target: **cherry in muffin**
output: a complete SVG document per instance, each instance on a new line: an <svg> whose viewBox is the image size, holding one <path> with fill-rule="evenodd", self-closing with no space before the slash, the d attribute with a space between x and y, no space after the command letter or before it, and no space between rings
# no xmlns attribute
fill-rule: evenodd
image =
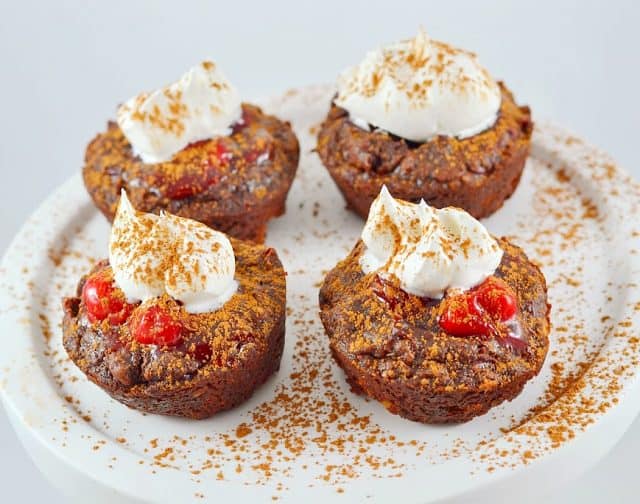
<svg viewBox="0 0 640 504"><path fill-rule="evenodd" d="M285 274L275 251L270 248L230 238L197 222L167 214L159 216L135 212L123 194L111 236L109 260L100 261L79 283L75 297L64 298L63 344L72 361L96 384L123 404L146 412L200 419L241 404L279 368L285 338Z"/></svg>
<svg viewBox="0 0 640 504"><path fill-rule="evenodd" d="M342 368L353 390L378 400L391 412L412 420L427 423L465 422L518 395L527 381L539 374L548 349L549 313L544 276L521 249L503 239L495 239L476 220L460 209L448 208L437 210L423 203L417 205L395 200L384 190L373 205L362 236L349 255L327 274L320 291L321 319L325 328L333 357Z"/></svg>
<svg viewBox="0 0 640 504"><path fill-rule="evenodd" d="M317 152L352 210L366 219L371 204L384 184L393 196L411 202L425 201L435 207L457 206L478 218L486 217L499 209L517 187L529 152L533 126L529 108L517 106L511 93L503 83L494 81L487 71L478 64L475 55L429 38L421 31L417 37L369 53L361 63L343 73L338 81L338 91L318 135Z"/></svg>
<svg viewBox="0 0 640 504"><path fill-rule="evenodd" d="M152 93L142 93L118 108L117 122L109 122L106 131L97 135L87 147L83 172L85 186L99 210L111 221L115 215L120 191L125 188L135 208L142 211L156 213L165 210L177 215L197 220L236 238L260 242L264 240L267 221L284 213L286 197L296 172L299 156L299 144L290 124L265 113L260 108L241 102L237 92L214 63L206 61L193 68L177 82Z"/></svg>

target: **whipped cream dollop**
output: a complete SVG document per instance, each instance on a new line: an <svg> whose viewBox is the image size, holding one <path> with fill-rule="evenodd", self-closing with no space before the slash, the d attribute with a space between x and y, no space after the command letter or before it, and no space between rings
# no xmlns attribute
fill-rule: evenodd
<svg viewBox="0 0 640 504"><path fill-rule="evenodd" d="M133 148L134 153L140 156L145 163L157 163L170 160L175 154L191 143L229 134L234 123L240 120L242 113L240 95L214 63L210 61L205 61L193 67L176 82L150 93L142 93L132 98L118 108L117 115L118 125Z"/></svg>
<svg viewBox="0 0 640 504"><path fill-rule="evenodd" d="M231 298L238 288L235 278L235 258L232 246L227 236L196 221L165 213L158 216L135 211L126 194L122 191L109 242L109 259L117 286L123 291L129 302L144 301L161 295L165 293L182 302L186 311L192 313L210 312L219 308Z"/></svg>
<svg viewBox="0 0 640 504"><path fill-rule="evenodd" d="M384 186L370 208L369 215L361 236L366 247L360 259L360 265L365 273L377 271L383 278L392 275L398 279L402 290L422 297L441 298L448 289L466 290L479 284L494 273L501 261L503 253L497 242L480 222L463 210L452 207L436 209L426 204L423 199L418 205L394 199Z"/></svg>
<svg viewBox="0 0 640 504"><path fill-rule="evenodd" d="M348 112L353 123L361 128L370 125L411 141L423 142L437 135L454 136L460 138L472 136L494 125L501 103L501 89L489 74L478 62L475 55L431 39L421 30L415 38L403 41L369 52L361 63L346 70L338 79L338 91L335 103Z"/></svg>

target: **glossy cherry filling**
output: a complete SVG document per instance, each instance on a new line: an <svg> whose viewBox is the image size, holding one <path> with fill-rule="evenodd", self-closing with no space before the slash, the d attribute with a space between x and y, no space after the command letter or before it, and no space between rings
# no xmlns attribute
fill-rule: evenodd
<svg viewBox="0 0 640 504"><path fill-rule="evenodd" d="M204 337L200 336L189 329L189 323L182 319L179 309L161 304L153 304L127 303L124 294L114 283L111 270L107 268L99 271L88 277L82 289L82 301L86 309L87 317L92 324L106 319L114 329L102 332L110 347L115 350L129 346L130 342L135 340L139 344L163 347L168 350L189 355L203 365L213 359L213 350L209 341ZM229 348L233 348L235 354L239 353L243 346L254 339L254 335L244 332L240 332L230 336ZM115 327L127 323L131 337L129 342L121 340L121 334ZM221 366L228 364L228 358L216 355L216 363ZM266 254L273 253L273 249L267 249Z"/></svg>
<svg viewBox="0 0 640 504"><path fill-rule="evenodd" d="M161 346L177 346L182 340L183 327L180 321L176 319L174 314L160 306L154 305L149 307L139 309L132 318L130 324L131 333L137 342L143 344L151 344Z"/></svg>
<svg viewBox="0 0 640 504"><path fill-rule="evenodd" d="M180 176L170 182L167 187L167 196L175 201L191 197L201 193L213 186L218 184L224 173L233 164L238 162L250 165L263 162L272 158L271 145L268 141L262 146L246 146L241 156L234 152L234 148L238 143L233 139L233 135L240 132L249 125L253 119L244 111L241 120L233 125L231 136L199 141L190 144L184 149L206 149L206 154L201 163L201 170L195 169Z"/></svg>
<svg viewBox="0 0 640 504"><path fill-rule="evenodd" d="M182 324L167 310L159 306L139 307L139 303L127 303L124 294L115 284L110 269L105 269L95 273L87 278L82 289L82 301L86 309L87 317L91 323L101 322L106 319L111 326L121 325L128 321L131 333L136 341L143 344L151 344L169 346L174 346L180 343L182 339Z"/></svg>
<svg viewBox="0 0 640 504"><path fill-rule="evenodd" d="M495 277L490 277L478 286L465 292L445 297L442 303L439 325L446 332L454 336L478 336L502 338L517 346L519 342L523 344L514 321L518 309L516 295L505 282Z"/></svg>
<svg viewBox="0 0 640 504"><path fill-rule="evenodd" d="M82 300L86 308L88 318L91 323L95 323L107 319L111 325L119 325L125 322L130 316L136 305L127 303L123 292L115 286L113 279L107 270L102 270L89 277L85 282L82 289Z"/></svg>

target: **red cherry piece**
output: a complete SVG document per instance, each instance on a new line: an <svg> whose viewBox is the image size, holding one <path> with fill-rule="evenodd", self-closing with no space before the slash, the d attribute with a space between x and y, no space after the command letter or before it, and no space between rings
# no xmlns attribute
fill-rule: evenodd
<svg viewBox="0 0 640 504"><path fill-rule="evenodd" d="M92 322L105 319L109 315L110 311L111 297L113 290L112 282L102 273L97 273L86 280L82 290L82 299L86 307L89 318Z"/></svg>
<svg viewBox="0 0 640 504"><path fill-rule="evenodd" d="M439 323L443 330L450 334L457 336L488 335L495 330L490 321L486 319L476 305L472 296L460 295L445 301L447 304L440 318Z"/></svg>
<svg viewBox="0 0 640 504"><path fill-rule="evenodd" d="M501 280L494 278L490 278L479 287L476 294L477 303L490 314L501 321L507 321L515 315L517 310L517 302L515 296L509 287Z"/></svg>
<svg viewBox="0 0 640 504"><path fill-rule="evenodd" d="M444 331L455 336L469 336L476 335L483 336L498 335L509 331L503 323L513 318L517 311L517 301L515 295L505 282L497 278L491 277L477 287L467 292L449 297L442 301L443 305L443 310L438 323Z"/></svg>
<svg viewBox="0 0 640 504"><path fill-rule="evenodd" d="M123 293L114 285L111 277L105 271L101 271L87 278L82 290L82 299L87 311L88 319L93 323L109 318L109 322L113 325L118 325L127 320L133 309L133 305L126 303Z"/></svg>
<svg viewBox="0 0 640 504"><path fill-rule="evenodd" d="M170 313L158 306L152 306L137 314L132 321L131 331L136 341L142 344L152 344L160 346L173 346L179 344L182 339L182 324L173 318Z"/></svg>

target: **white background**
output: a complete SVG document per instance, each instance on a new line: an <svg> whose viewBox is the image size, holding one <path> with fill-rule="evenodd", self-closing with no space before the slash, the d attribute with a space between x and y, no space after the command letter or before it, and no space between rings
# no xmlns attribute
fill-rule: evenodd
<svg viewBox="0 0 640 504"><path fill-rule="evenodd" d="M343 67L358 61L369 47L413 35L421 24L432 36L475 51L484 65L497 77L505 80L520 102L530 104L535 118L553 120L612 154L620 164L640 179L638 127L640 82L640 4L631 0L606 2L568 1L507 1L453 2L441 0L349 2L345 0L236 2L106 1L99 3L42 1L0 2L0 250L4 250L30 212L57 186L80 169L85 145L113 114L116 104L139 92L170 81L204 57L215 59L247 98L279 93L291 87L332 80ZM552 502L636 502L637 458L640 448L640 420L611 454L576 483L554 496ZM44 481L22 450L2 413L0 417L0 501L63 503L63 499Z"/></svg>

